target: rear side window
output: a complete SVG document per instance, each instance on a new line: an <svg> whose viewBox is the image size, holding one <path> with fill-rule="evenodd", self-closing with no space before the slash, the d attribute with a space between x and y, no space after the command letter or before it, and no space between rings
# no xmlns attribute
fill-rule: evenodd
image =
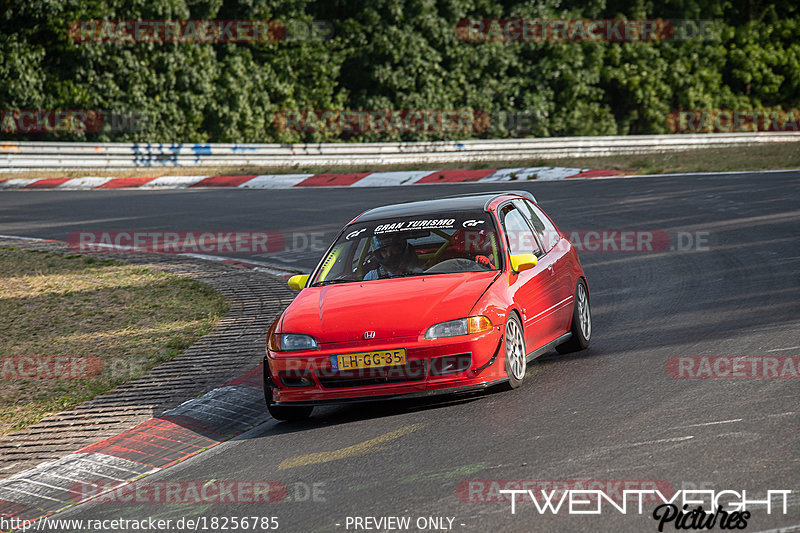
<svg viewBox="0 0 800 533"><path fill-rule="evenodd" d="M534 204L526 200L514 200L513 202L525 216L535 230L540 240L546 251L550 251L558 242L560 238L558 231L546 215Z"/></svg>

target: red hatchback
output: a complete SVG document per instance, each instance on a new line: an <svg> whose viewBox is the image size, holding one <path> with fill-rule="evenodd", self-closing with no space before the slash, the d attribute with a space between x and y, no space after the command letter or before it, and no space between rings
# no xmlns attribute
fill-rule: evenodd
<svg viewBox="0 0 800 533"><path fill-rule="evenodd" d="M271 415L280 421L308 417L314 405L447 393L481 389L495 385L516 388L524 381L527 362L553 348L562 353L587 348L591 334L591 318L587 283L576 250L538 206L533 196L523 190L465 195L379 207L359 215L342 230L312 274L292 277L288 284L301 292L269 329L264 369L265 397Z"/></svg>

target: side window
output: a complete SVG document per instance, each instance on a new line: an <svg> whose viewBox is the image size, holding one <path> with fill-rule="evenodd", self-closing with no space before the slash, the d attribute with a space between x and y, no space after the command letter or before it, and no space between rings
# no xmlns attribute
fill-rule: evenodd
<svg viewBox="0 0 800 533"><path fill-rule="evenodd" d="M538 256L542 254L541 249L528 224L521 212L510 205L502 209L503 219L503 223L508 240L510 253L513 255L518 254L534 254Z"/></svg>
<svg viewBox="0 0 800 533"><path fill-rule="evenodd" d="M525 216L535 230L539 237L540 241L548 252L558 243L560 237L556 228L545 214L534 204L526 200L514 200L513 202Z"/></svg>

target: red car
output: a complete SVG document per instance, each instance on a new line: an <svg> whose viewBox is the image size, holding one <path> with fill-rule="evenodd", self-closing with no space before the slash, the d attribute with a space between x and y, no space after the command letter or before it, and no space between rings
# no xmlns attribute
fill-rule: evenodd
<svg viewBox="0 0 800 533"><path fill-rule="evenodd" d="M301 291L269 329L264 369L265 397L270 414L277 420L294 420L308 417L315 405L470 391L496 385L511 389L521 386L528 361L554 348L563 353L587 348L592 332L587 282L575 249L527 192L507 191L473 194L378 207L356 217L341 231L312 274L292 277L288 285Z"/></svg>

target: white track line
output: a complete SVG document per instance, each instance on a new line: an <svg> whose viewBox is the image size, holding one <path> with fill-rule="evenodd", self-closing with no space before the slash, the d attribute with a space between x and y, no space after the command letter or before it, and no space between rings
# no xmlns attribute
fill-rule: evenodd
<svg viewBox="0 0 800 533"><path fill-rule="evenodd" d="M692 439L695 437L693 436L685 436L681 437L678 437L662 439L633 443L625 445L619 447L630 447L648 445L664 443L676 442L680 442Z"/></svg>
<svg viewBox="0 0 800 533"><path fill-rule="evenodd" d="M731 423L740 422L744 419L735 419L720 421L701 423L683 426L678 426L669 429L678 429L694 427L698 427L715 425Z"/></svg>

